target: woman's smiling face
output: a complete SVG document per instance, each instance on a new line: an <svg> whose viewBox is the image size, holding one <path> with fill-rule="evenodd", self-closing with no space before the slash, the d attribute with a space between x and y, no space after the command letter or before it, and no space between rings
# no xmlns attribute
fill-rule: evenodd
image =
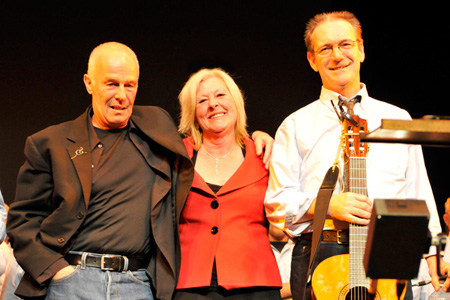
<svg viewBox="0 0 450 300"><path fill-rule="evenodd" d="M237 112L235 103L223 80L217 77L210 77L205 79L199 84L196 95L196 119L203 133L211 136L215 135L234 134L237 118Z"/></svg>

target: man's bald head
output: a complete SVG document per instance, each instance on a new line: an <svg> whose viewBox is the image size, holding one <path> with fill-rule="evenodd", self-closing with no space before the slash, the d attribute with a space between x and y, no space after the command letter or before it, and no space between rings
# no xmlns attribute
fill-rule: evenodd
<svg viewBox="0 0 450 300"><path fill-rule="evenodd" d="M139 63L136 55L132 49L125 45L121 43L117 42L107 42L97 46L91 53L89 57L87 75L91 75L95 68L97 63L99 63L99 57L103 58L109 56L119 57L121 55L130 55L135 58L138 70L139 72Z"/></svg>
<svg viewBox="0 0 450 300"><path fill-rule="evenodd" d="M130 119L138 88L139 72L139 66L136 55L128 46L115 42L109 42L97 46L91 53L88 65L88 71L83 78L87 92L92 95L92 123L94 127L106 130L124 128Z"/></svg>

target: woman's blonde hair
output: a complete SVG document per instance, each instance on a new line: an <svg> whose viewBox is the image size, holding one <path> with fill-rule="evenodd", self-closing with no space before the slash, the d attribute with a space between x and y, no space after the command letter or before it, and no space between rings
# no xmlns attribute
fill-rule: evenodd
<svg viewBox="0 0 450 300"><path fill-rule="evenodd" d="M247 120L245 110L245 106L243 94L235 82L230 75L220 68L215 68L213 69L202 69L191 75L178 96L181 108L180 125L179 123L178 131L188 137L192 137L194 141L194 149L198 150L202 144L202 132L196 119L196 109L197 101L196 96L198 88L201 82L211 77L216 77L222 79L226 86L236 106L237 112L237 119L235 127L235 134L236 142L243 147L243 140L249 136L247 129Z"/></svg>

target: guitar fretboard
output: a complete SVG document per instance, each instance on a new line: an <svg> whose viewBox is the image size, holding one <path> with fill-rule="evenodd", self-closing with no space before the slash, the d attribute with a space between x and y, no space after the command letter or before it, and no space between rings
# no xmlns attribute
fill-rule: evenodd
<svg viewBox="0 0 450 300"><path fill-rule="evenodd" d="M349 163L349 191L360 194L367 195L367 191L366 162L366 157L351 157Z"/></svg>
<svg viewBox="0 0 450 300"><path fill-rule="evenodd" d="M366 277L364 268L363 263L363 258L365 250L367 234L367 226L352 224L350 226L350 251L350 275L349 282L351 288L358 287L364 287L369 288L370 280Z"/></svg>
<svg viewBox="0 0 450 300"><path fill-rule="evenodd" d="M350 258L350 276L349 281L351 288L358 287L369 287L370 281L366 276L363 264L363 258L365 250L368 227L362 225L350 224L350 242L349 246ZM350 157L349 162L349 191L355 193L367 195L366 161L366 157Z"/></svg>

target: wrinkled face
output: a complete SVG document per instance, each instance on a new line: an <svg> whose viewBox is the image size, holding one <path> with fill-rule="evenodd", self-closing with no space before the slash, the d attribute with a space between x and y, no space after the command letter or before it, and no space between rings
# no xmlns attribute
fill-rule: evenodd
<svg viewBox="0 0 450 300"><path fill-rule="evenodd" d="M308 52L308 60L312 68L320 74L323 86L328 89L344 95L343 91L351 90L352 92L360 90L360 64L364 61L365 55L362 42L358 42L356 32L352 25L344 20L333 20L323 22L317 26L312 35L312 42L314 49L314 53ZM326 55L320 54L324 47L332 50L325 51ZM349 43L353 43L354 47L348 47Z"/></svg>
<svg viewBox="0 0 450 300"><path fill-rule="evenodd" d="M235 103L223 80L217 77L209 77L201 82L197 90L196 97L196 120L204 134L211 136L226 134L234 134L237 118L237 111Z"/></svg>
<svg viewBox="0 0 450 300"><path fill-rule="evenodd" d="M92 103L94 115L92 119L94 126L103 129L115 129L122 128L126 126L131 115L137 91L139 73L138 64L135 58L132 54L125 51L114 51L106 52L99 54L95 61L93 70L84 76L84 80L87 91L92 95Z"/></svg>

